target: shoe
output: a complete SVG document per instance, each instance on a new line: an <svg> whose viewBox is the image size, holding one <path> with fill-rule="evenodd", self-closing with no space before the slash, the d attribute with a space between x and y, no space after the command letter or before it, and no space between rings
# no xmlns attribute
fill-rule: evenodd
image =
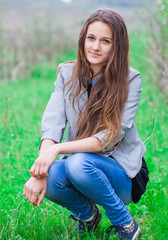
<svg viewBox="0 0 168 240"><path fill-rule="evenodd" d="M115 229L114 234L114 235L118 235L118 236L120 240L124 239L133 240L138 239L142 234L142 232L140 228L134 219L133 218L131 225L128 227L121 225L112 225L107 228L106 232L109 233L112 229L113 228Z"/></svg>
<svg viewBox="0 0 168 240"><path fill-rule="evenodd" d="M90 221L81 220L76 218L72 215L68 216L72 219L78 222L76 229L76 231L77 231L81 233L85 232L86 231L91 232L89 231L94 231L97 227L100 221L102 216L100 210L96 207L98 206L94 205L94 216L92 220Z"/></svg>

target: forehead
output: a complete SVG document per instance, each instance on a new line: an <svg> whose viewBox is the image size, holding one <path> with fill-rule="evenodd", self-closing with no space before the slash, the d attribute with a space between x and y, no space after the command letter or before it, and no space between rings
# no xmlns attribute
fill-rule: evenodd
<svg viewBox="0 0 168 240"><path fill-rule="evenodd" d="M109 25L106 23L99 21L97 21L92 23L88 26L87 33L87 34L91 34L101 37L107 37L112 38L112 31Z"/></svg>

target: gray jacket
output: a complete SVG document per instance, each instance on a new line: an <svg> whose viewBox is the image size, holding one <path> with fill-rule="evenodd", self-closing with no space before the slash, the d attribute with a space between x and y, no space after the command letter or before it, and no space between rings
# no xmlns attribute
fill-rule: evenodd
<svg viewBox="0 0 168 240"><path fill-rule="evenodd" d="M122 117L122 121L120 138L118 143L118 147L113 151L107 151L112 148L112 144L111 144L99 154L104 156L112 155L112 156L125 170L128 176L132 178L138 173L141 167L142 163L142 157L146 151L146 149L138 134L135 124L134 118L137 111L138 105L141 90L141 77L139 73L134 69L130 68L129 79L130 79L129 86L129 93ZM51 139L59 143L61 142L64 134L65 127L68 125L66 133L66 141L72 141L74 138L74 134L73 129L78 116L79 110L75 101L75 112L72 106L71 101L68 93L67 95L63 93L63 87L66 82L70 79L72 72L74 64L72 63L66 63L61 66L57 79L55 82L55 89L51 96L43 115L41 128L42 134L42 139ZM81 109L86 102L88 98L87 92L85 92L80 100L79 105ZM103 142L102 138L105 132L102 131L95 134L94 136L101 140ZM64 156L63 154L61 158Z"/></svg>

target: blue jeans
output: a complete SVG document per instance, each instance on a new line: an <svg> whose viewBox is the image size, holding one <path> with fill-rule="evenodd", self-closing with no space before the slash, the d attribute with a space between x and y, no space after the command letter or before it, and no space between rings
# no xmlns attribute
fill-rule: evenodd
<svg viewBox="0 0 168 240"><path fill-rule="evenodd" d="M126 205L132 202L131 193L132 184L131 180L127 175L124 169L113 159L109 157L106 157L91 153L73 153L66 159L56 161L50 166L49 173L47 180L47 190L46 197L52 201L66 208L72 212L74 216L83 220L90 218L93 214L93 203L101 205L105 210L107 216L110 220L112 224L121 224L126 225L131 222L132 218Z"/></svg>

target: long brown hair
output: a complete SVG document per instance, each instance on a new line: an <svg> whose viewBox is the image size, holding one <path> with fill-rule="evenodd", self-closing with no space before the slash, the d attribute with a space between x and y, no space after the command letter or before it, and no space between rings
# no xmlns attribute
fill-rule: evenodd
<svg viewBox="0 0 168 240"><path fill-rule="evenodd" d="M128 54L129 50L129 41L126 26L121 16L116 12L110 9L105 10L98 10L89 17L85 23L80 33L78 42L77 59L74 65L72 76L66 85L70 84L70 97L72 97L72 103L74 108L74 100L78 101L78 107L79 105L79 101L82 96L88 87L89 78L93 77L93 72L85 56L84 49L84 45L89 24L98 21L108 24L112 32L112 47L107 62L102 68L102 74L99 80L93 85L90 96L85 106L79 114L75 127L79 127L78 133L75 140L81 139L92 136L96 133L102 130L106 130L103 139L105 143L103 147L105 147L110 143L115 144L119 138L121 130L121 118L123 109L128 96L128 84L129 62L129 58ZM84 79L87 79L87 84L84 89Z"/></svg>

